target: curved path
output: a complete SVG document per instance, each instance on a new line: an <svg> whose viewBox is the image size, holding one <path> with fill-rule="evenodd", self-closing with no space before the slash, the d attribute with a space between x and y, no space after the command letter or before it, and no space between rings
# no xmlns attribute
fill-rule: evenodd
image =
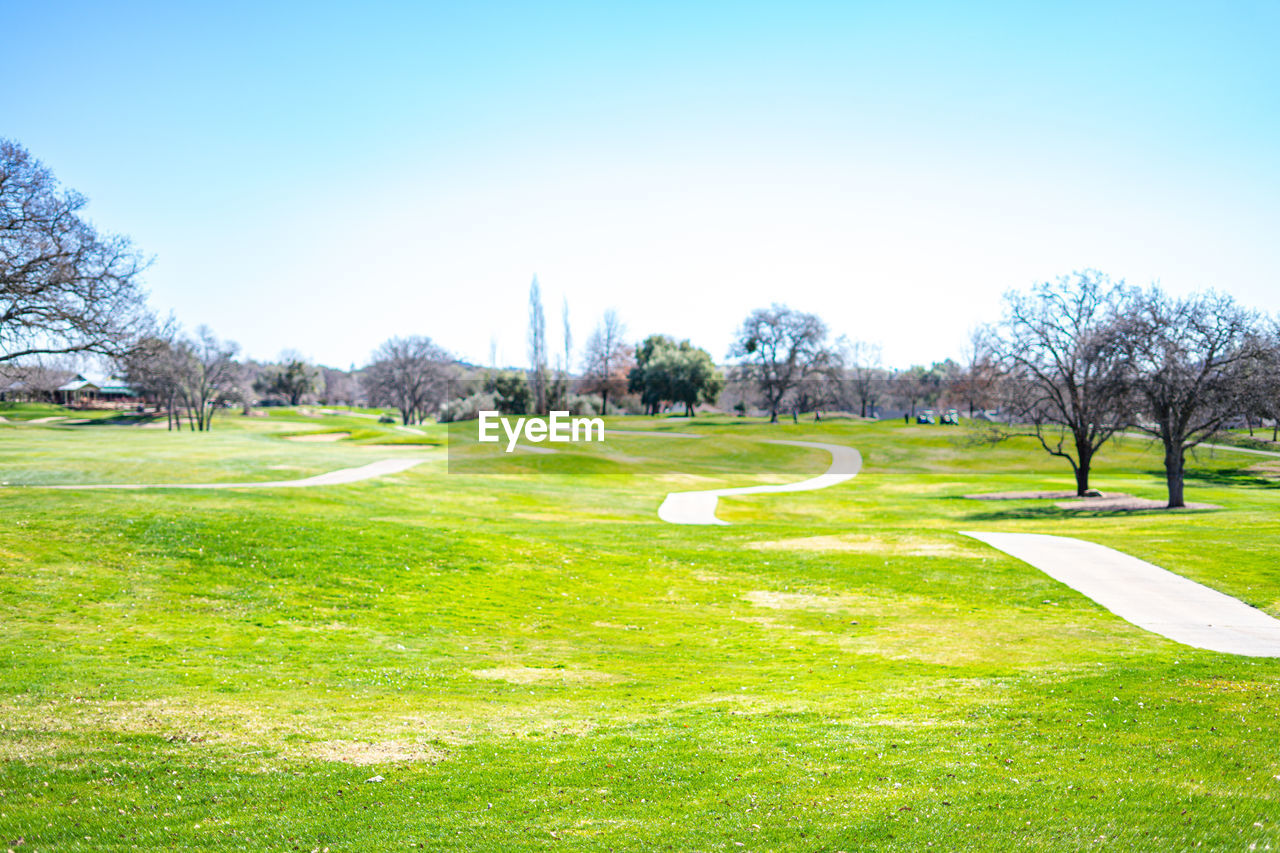
<svg viewBox="0 0 1280 853"><path fill-rule="evenodd" d="M402 472L426 461L424 458L399 458L382 460L357 467L337 470L305 478L293 480L233 483L177 484L100 484L35 486L31 487L70 490L103 489L224 489L293 487L300 488L347 484Z"/></svg>
<svg viewBox="0 0 1280 853"><path fill-rule="evenodd" d="M658 511L659 518L669 523L696 525L727 525L715 515L719 497L761 493L774 493L804 491L826 488L851 479L859 472L862 462L859 452L854 448L826 443L772 439L769 443L821 449L828 451L832 457L832 463L826 472L810 479L793 483L670 493L665 498Z"/></svg>
<svg viewBox="0 0 1280 853"><path fill-rule="evenodd" d="M1095 543L1069 537L1041 534L962 531L962 535L972 537L1027 563L1077 591L1136 626L1183 644L1207 650L1256 657L1280 657L1280 621L1237 599L1132 556Z"/></svg>
<svg viewBox="0 0 1280 853"><path fill-rule="evenodd" d="M1040 534L962 531L962 535L974 538L1027 563L1082 594L1134 625L1188 646L1218 652L1256 657L1280 657L1280 621L1237 599L1132 556L1095 543L1069 537ZM725 525L714 513L720 496L800 491L825 488L852 478L862 467L859 451L844 446L812 442L776 440L770 443L823 448L832 454L832 464L826 473L797 483L670 493L657 511L661 520L674 524ZM1222 449L1259 453L1249 449L1226 447Z"/></svg>

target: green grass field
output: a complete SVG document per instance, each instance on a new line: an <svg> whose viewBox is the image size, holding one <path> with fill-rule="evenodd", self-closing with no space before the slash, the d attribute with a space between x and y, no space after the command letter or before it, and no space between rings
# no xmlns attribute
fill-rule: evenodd
<svg viewBox="0 0 1280 853"><path fill-rule="evenodd" d="M1030 567L956 533L964 528L1048 532L1084 537L1152 561L1280 616L1280 461L1223 450L1192 462L1187 499L1221 505L1218 511L1076 514L1038 502L966 501L968 492L1070 488L1070 470L1026 444L968 448L948 429L838 420L773 426L739 418L619 419L610 425L707 433L703 440L622 435L553 455L514 454L473 474L447 473L443 426L416 437L355 413L321 417L283 410L264 417L219 416L210 435L131 426L0 423L0 630L0 850L234 849L255 850L820 850L1022 848L1263 849L1280 843L1280 662L1197 651L1137 629ZM723 529L664 525L655 512L667 491L794 480L826 469L825 452L761 442L771 437L846 443L861 450L866 466L855 480L824 491L720 500ZM202 482L289 479L403 455L429 460L402 474L350 485L301 490L59 492L38 485L81 482ZM1164 495L1157 449L1129 438L1102 454L1094 485L1147 498ZM297 442L287 436L308 431L347 432L339 441Z"/></svg>

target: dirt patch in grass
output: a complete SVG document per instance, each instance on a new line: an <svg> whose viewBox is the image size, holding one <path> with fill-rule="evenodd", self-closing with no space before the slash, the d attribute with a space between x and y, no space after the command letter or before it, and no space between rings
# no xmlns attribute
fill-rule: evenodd
<svg viewBox="0 0 1280 853"><path fill-rule="evenodd" d="M305 750L309 756L327 761L339 762L360 766L391 763L422 762L434 764L444 760L448 754L445 750L430 745L400 740L373 742L345 740L332 740L313 744Z"/></svg>
<svg viewBox="0 0 1280 853"><path fill-rule="evenodd" d="M765 590L755 590L747 593L742 597L755 606L781 610L808 610L824 612L836 612L860 605L865 605L867 601L848 596L825 596L803 593L784 592Z"/></svg>
<svg viewBox="0 0 1280 853"><path fill-rule="evenodd" d="M515 684L551 683L574 684L611 681L618 680L618 676L592 670L575 670L554 668L520 667L501 667L470 671L472 675L482 679L504 681Z"/></svg>
<svg viewBox="0 0 1280 853"><path fill-rule="evenodd" d="M746 547L755 550L817 552L847 552L919 557L946 556L981 556L974 550L955 543L922 537L911 537L890 539L852 534L833 535L762 541L747 543Z"/></svg>

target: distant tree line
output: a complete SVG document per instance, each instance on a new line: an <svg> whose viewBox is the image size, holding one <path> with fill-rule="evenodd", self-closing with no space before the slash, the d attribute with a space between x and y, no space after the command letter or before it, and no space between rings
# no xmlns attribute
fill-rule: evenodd
<svg viewBox="0 0 1280 853"><path fill-rule="evenodd" d="M906 420L934 406L952 406L983 422L982 441L997 442L1025 435L1071 467L1079 495L1088 492L1094 461L1109 441L1126 432L1147 434L1162 444L1170 507L1183 506L1186 455L1233 423L1251 431L1269 421L1273 440L1280 437L1280 334L1275 321L1214 290L1176 297L1156 286L1132 287L1090 269L1005 295L1003 317L973 334L962 358L895 370L884 367L879 345L832 336L822 318L778 304L750 312L735 332L724 369L690 340L654 333L634 344L615 309L606 311L586 341L576 373L568 302L561 303L562 348L553 367L541 287L535 276L529 289L528 368L519 370L467 365L425 336L392 337L375 350L366 366L344 370L312 364L298 353L286 352L273 364L237 359L238 347L202 325L189 335L173 321L160 322L147 307L140 279L148 263L125 237L99 232L83 215L85 197L60 186L53 174L17 143L0 139L0 378L49 395L60 371L47 360L89 357L111 358L145 400L165 412L170 429L209 430L216 412L237 405L248 415L255 404L363 405L396 408L404 425L472 417L486 407L514 415L564 409L580 413L661 413L675 410L691 418L702 405L766 413L770 419L836 410L873 418L895 407Z"/></svg>

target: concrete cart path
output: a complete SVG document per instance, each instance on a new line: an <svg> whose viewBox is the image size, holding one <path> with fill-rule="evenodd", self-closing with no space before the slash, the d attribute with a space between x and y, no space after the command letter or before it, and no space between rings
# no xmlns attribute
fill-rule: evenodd
<svg viewBox="0 0 1280 853"><path fill-rule="evenodd" d="M815 490L829 487L853 478L861 468L862 460L858 450L846 446L815 442L784 440L772 440L768 443L823 449L831 454L832 462L827 471L813 478L794 483L669 493L659 508L658 513L660 520L676 524L705 525L727 525L715 515L719 497L763 493L776 493Z"/></svg>
<svg viewBox="0 0 1280 853"><path fill-rule="evenodd" d="M1200 444L1198 448L1204 448L1215 451L1231 451L1276 458L1280 458L1280 452L1250 448L1227 445L1215 444Z"/></svg>
<svg viewBox="0 0 1280 853"><path fill-rule="evenodd" d="M1191 452L1202 449L1213 451L1236 452L1275 458L1280 458L1280 451L1275 451L1212 443L1200 443ZM1159 442L1159 438L1143 433L1124 432L1119 436L1144 441L1154 444Z"/></svg>
<svg viewBox="0 0 1280 853"><path fill-rule="evenodd" d="M1040 534L962 531L962 535L970 536L1027 563L1077 591L1136 626L1186 645L1217 652L1257 657L1280 657L1280 621L1237 599L1132 556L1095 543L1069 537Z"/></svg>
<svg viewBox="0 0 1280 853"><path fill-rule="evenodd" d="M340 469L306 478L293 480L233 483L177 484L102 484L33 486L33 487L70 490L103 489L215 489L278 488L284 487L301 488L347 484L403 472L428 460L421 458L399 458L382 460L353 468Z"/></svg>

